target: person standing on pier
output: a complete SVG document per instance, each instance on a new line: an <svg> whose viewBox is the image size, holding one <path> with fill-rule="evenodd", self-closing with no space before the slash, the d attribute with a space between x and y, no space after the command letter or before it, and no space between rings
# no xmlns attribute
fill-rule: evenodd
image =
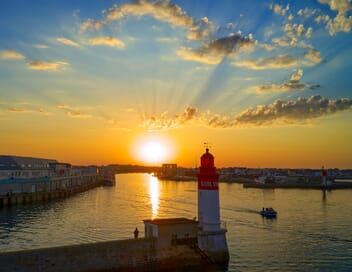
<svg viewBox="0 0 352 272"><path fill-rule="evenodd" d="M137 239L139 234L139 231L137 227L136 227L134 231L134 238Z"/></svg>

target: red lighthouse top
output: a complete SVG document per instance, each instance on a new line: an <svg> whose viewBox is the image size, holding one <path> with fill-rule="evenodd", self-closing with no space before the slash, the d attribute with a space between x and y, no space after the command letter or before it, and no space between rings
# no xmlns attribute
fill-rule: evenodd
<svg viewBox="0 0 352 272"><path fill-rule="evenodd" d="M199 189L212 190L218 190L218 180L219 176L214 165L214 156L210 153L208 148L206 148L206 152L201 156L201 163L200 170L198 176L198 187Z"/></svg>

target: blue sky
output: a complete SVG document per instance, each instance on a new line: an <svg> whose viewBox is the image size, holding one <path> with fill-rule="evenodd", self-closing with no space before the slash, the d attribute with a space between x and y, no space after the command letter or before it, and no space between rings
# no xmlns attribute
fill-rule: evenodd
<svg viewBox="0 0 352 272"><path fill-rule="evenodd" d="M236 1L232 0L210 1L168 1L164 0L114 1L107 0L93 1L22 1L14 0L2 3L0 14L0 120L7 129L13 124L33 120L44 127L48 122L77 122L84 127L94 126L97 122L108 129L159 131L189 127L200 127L210 129L224 129L230 134L243 127L259 128L264 127L297 126L297 132L303 126L312 124L327 128L328 120L338 120L345 123L350 121L351 98L352 34L352 6L350 0L274 1Z"/></svg>

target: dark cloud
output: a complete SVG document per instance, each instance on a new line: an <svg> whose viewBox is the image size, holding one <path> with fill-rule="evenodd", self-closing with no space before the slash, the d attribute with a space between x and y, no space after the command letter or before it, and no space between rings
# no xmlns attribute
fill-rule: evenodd
<svg viewBox="0 0 352 272"><path fill-rule="evenodd" d="M238 33L229 36L218 39L211 42L201 47L196 49L188 48L182 48L177 52L179 56L186 60L200 62L210 64L217 64L221 62L223 58L227 56L231 56L238 52L242 50L246 51L251 49L255 46L256 42L251 35L248 37L243 36Z"/></svg>

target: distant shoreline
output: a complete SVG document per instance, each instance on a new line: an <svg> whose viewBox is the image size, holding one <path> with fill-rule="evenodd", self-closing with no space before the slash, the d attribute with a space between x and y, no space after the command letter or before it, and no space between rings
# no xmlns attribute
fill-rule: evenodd
<svg viewBox="0 0 352 272"><path fill-rule="evenodd" d="M325 190L344 189L352 189L352 182L348 181L344 181L334 182L329 186L325 186L321 184L303 183L300 184L296 183L255 183L252 179L246 178L237 178L232 180L222 180L218 182L223 183L229 183L227 184L233 183L242 184L243 188L274 189L276 188L281 189L315 189L322 190L327 189ZM175 181L180 182L178 181L187 182L196 181L195 178L189 178L183 177L182 179L166 178L160 178L160 180L169 181Z"/></svg>
<svg viewBox="0 0 352 272"><path fill-rule="evenodd" d="M337 183L333 183L329 186L325 186L320 184L282 184L268 183L264 184L256 183L247 183L243 184L243 188L268 188L273 189L277 188L288 189L317 189L322 190L327 189L325 190L344 189L352 189L352 183L348 182L341 182Z"/></svg>

